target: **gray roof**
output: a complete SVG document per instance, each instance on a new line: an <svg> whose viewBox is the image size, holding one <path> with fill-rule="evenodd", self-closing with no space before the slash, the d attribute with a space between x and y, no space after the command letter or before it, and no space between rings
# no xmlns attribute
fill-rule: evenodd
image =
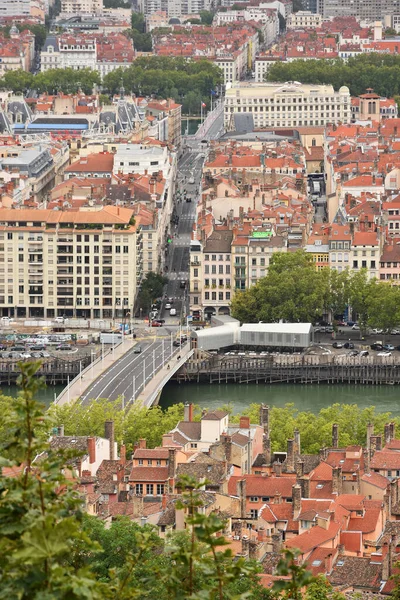
<svg viewBox="0 0 400 600"><path fill-rule="evenodd" d="M44 45L42 49L44 52L48 51L49 46L50 46L54 47L54 51L59 51L59 47L57 37L52 35L48 35L45 40Z"/></svg>
<svg viewBox="0 0 400 600"><path fill-rule="evenodd" d="M233 238L233 232L229 230L225 230L221 231L216 230L210 235L205 244L203 252L208 253L212 252L231 253L231 246Z"/></svg>
<svg viewBox="0 0 400 600"><path fill-rule="evenodd" d="M296 334L309 334L312 329L312 323L256 323L254 324L243 324L240 331L244 332L248 331L251 332L277 333Z"/></svg>
<svg viewBox="0 0 400 600"><path fill-rule="evenodd" d="M239 133L248 133L254 131L254 122L253 115L250 113L245 114L241 113L234 113L234 119L235 131Z"/></svg>

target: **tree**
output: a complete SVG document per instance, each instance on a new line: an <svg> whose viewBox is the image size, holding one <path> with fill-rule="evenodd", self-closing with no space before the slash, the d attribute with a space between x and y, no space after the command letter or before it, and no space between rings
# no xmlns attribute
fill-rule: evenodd
<svg viewBox="0 0 400 600"><path fill-rule="evenodd" d="M285 549L277 566L276 574L282 576L290 578L286 579L282 579L275 581L273 588L274 591L283 593L282 599L289 600L302 600L302 589L310 585L314 580L310 572L306 569L305 565L300 562L299 557L299 551L287 549Z"/></svg>
<svg viewBox="0 0 400 600"><path fill-rule="evenodd" d="M386 332L393 330L400 322L400 291L397 286L394 286L389 283L375 282L375 285L371 284L368 302L368 325L371 327L379 328Z"/></svg>
<svg viewBox="0 0 400 600"><path fill-rule="evenodd" d="M353 310L357 315L361 334L365 333L367 328L368 320L369 297L371 285L373 285L368 279L368 275L366 269L362 269L359 271L353 273L350 280L349 295L350 304Z"/></svg>
<svg viewBox="0 0 400 600"><path fill-rule="evenodd" d="M33 74L22 70L14 70L12 71L7 71L4 75L0 80L0 87L4 89L11 90L16 93L23 93L32 86L33 78Z"/></svg>
<svg viewBox="0 0 400 600"><path fill-rule="evenodd" d="M107 399L99 399L92 402L89 410L84 406L67 404L62 406L52 405L49 410L49 419L53 426L64 424L65 435L93 435L104 436L104 421L113 419L115 430L115 439L120 445L123 441L129 450L133 449L134 444L141 438L146 439L148 447L154 447L162 444L162 435L174 428L179 421L183 419L184 409L183 404L176 404L163 411L158 405L148 409L136 401L132 406L126 397L124 410L121 402L112 402Z"/></svg>
<svg viewBox="0 0 400 600"><path fill-rule="evenodd" d="M131 25L132 29L136 29L139 32L144 33L145 31L145 18L143 13L134 11L133 13L132 11L131 21Z"/></svg>
<svg viewBox="0 0 400 600"><path fill-rule="evenodd" d="M201 19L201 23L205 25L211 25L214 17L214 13L211 11L204 10L200 10L199 13Z"/></svg>
<svg viewBox="0 0 400 600"><path fill-rule="evenodd" d="M41 384L41 380L33 378L41 363L20 363L21 374L17 382L21 387L21 395L13 402L13 410L7 423L10 428L10 436L6 446L7 458L0 458L0 467L16 471L16 477L4 475L0 478L0 532L1 598L19 598L23 600L60 598L65 599L101 599L106 597L107 589L99 583L88 569L73 565L68 562L75 545L83 544L89 551L95 551L97 547L80 528L80 499L70 486L62 473L65 459L62 454L51 452L47 443L42 441L48 424L41 407L34 398ZM33 460L40 455L40 460Z"/></svg>
<svg viewBox="0 0 400 600"><path fill-rule="evenodd" d="M149 272L141 283L141 286L138 298L139 304L142 309L146 311L150 309L153 302L163 294L163 290L169 279L161 275L154 272Z"/></svg>
<svg viewBox="0 0 400 600"><path fill-rule="evenodd" d="M324 313L324 298L326 298L326 280L320 272L316 271L315 266L310 257L305 251L301 250L294 253L275 253L271 260L268 275L258 281L256 285L244 292L236 293L232 301L232 315L239 319L248 322L276 322L282 319L288 322L313 322Z"/></svg>
<svg viewBox="0 0 400 600"><path fill-rule="evenodd" d="M331 585L328 581L325 576L320 575L311 582L307 587L307 591L305 596L305 600L346 600L346 597L342 594L338 592L334 591Z"/></svg>

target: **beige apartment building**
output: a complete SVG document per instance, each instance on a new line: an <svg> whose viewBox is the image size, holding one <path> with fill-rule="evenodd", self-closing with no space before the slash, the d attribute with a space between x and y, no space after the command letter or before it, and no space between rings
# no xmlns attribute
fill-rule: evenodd
<svg viewBox="0 0 400 600"><path fill-rule="evenodd" d="M61 0L61 13L74 14L72 15L87 14L98 14L102 13L103 9L103 0Z"/></svg>
<svg viewBox="0 0 400 600"><path fill-rule="evenodd" d="M98 210L59 211L27 209L16 210L0 209L0 314L5 316L34 317L74 316L85 318L109 318L122 317L132 312L142 274L142 236L140 228L135 224L133 210L114 206L106 206Z"/></svg>
<svg viewBox="0 0 400 600"><path fill-rule="evenodd" d="M234 84L226 90L224 110L224 125L226 130L235 130L235 115L242 114L252 114L255 128L272 127L324 126L328 124L347 123L351 121L351 106L349 89L344 85L336 93L332 85L320 85L302 84L298 82L274 83L261 83L242 82Z"/></svg>
<svg viewBox="0 0 400 600"><path fill-rule="evenodd" d="M287 29L305 29L310 28L314 29L320 27L322 22L322 18L321 14L316 13L316 14L309 11L298 11L298 12L290 14L287 20Z"/></svg>
<svg viewBox="0 0 400 600"><path fill-rule="evenodd" d="M287 243L285 237L273 235L272 231L253 231L250 236L244 236L236 235L235 240L233 231L225 229L216 230L209 236L204 244L197 240L191 241L190 256L190 313L196 318L208 318L212 315L230 314L230 303L236 291L247 289L256 283L261 278L267 275L270 261L275 252L287 252Z"/></svg>

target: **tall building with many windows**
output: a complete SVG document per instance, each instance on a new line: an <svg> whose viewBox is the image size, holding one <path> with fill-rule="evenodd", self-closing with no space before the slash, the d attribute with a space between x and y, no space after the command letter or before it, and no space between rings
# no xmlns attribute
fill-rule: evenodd
<svg viewBox="0 0 400 600"><path fill-rule="evenodd" d="M73 316L87 318L106 318L121 317L132 311L142 274L142 236L139 222L135 223L133 210L120 207L106 206L98 210L61 211L26 209L16 210L0 209L0 314L33 317Z"/></svg>
<svg viewBox="0 0 400 600"><path fill-rule="evenodd" d="M242 114L251 115L255 128L272 127L311 126L342 123L348 123L351 119L351 106L349 89L344 85L336 93L332 85L320 85L302 84L298 82L274 83L257 83L242 82L233 84L231 88L226 91L224 111L224 124L226 130L234 130L236 115Z"/></svg>

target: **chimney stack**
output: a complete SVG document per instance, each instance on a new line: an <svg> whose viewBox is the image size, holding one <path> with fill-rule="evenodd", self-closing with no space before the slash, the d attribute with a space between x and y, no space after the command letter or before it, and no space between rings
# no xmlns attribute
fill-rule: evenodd
<svg viewBox="0 0 400 600"><path fill-rule="evenodd" d="M143 495L135 495L132 497L133 509L132 516L137 518L138 517L142 517L143 515Z"/></svg>
<svg viewBox="0 0 400 600"><path fill-rule="evenodd" d="M294 449L295 445L294 439L288 439L287 442L287 451L286 468L287 472L293 473L294 471L294 463L295 453Z"/></svg>
<svg viewBox="0 0 400 600"><path fill-rule="evenodd" d="M260 526L258 530L258 542L265 542L267 539L266 531L264 527L262 526Z"/></svg>
<svg viewBox="0 0 400 600"><path fill-rule="evenodd" d="M367 439L366 441L367 445L367 449L370 450L371 444L371 437L373 436L374 430L374 424L372 423L368 423L367 428Z"/></svg>
<svg viewBox="0 0 400 600"><path fill-rule="evenodd" d="M88 437L87 439L87 443L89 458L89 463L92 464L96 462L96 441L95 437Z"/></svg>
<svg viewBox="0 0 400 600"><path fill-rule="evenodd" d="M283 532L279 531L272 535L272 552L278 554L281 552L282 548L282 533Z"/></svg>
<svg viewBox="0 0 400 600"><path fill-rule="evenodd" d="M392 422L390 424L390 430L391 440L394 440L395 438L395 424L396 423Z"/></svg>
<svg viewBox="0 0 400 600"><path fill-rule="evenodd" d="M384 427L384 441L385 445L390 443L391 439L391 427L389 423L386 423Z"/></svg>
<svg viewBox="0 0 400 600"><path fill-rule="evenodd" d="M342 471L341 467L334 467L332 471L332 492L337 494L338 495L342 494Z"/></svg>
<svg viewBox="0 0 400 600"><path fill-rule="evenodd" d="M162 496L162 510L166 510L167 506L167 496L168 495L164 494Z"/></svg>
<svg viewBox="0 0 400 600"><path fill-rule="evenodd" d="M304 474L304 461L298 460L296 463L295 467L297 478L301 478Z"/></svg>
<svg viewBox="0 0 400 600"><path fill-rule="evenodd" d="M392 509L397 504L398 500L398 484L397 480L395 480L390 482L391 505Z"/></svg>
<svg viewBox="0 0 400 600"><path fill-rule="evenodd" d="M269 433L269 413L270 407L264 404L261 404L260 409L260 425L263 426L264 430L264 434L265 434L269 437L270 437Z"/></svg>
<svg viewBox="0 0 400 600"><path fill-rule="evenodd" d="M220 441L223 447L224 451L225 459L228 464L232 464L232 439L230 435L228 434L223 433L220 437Z"/></svg>
<svg viewBox="0 0 400 600"><path fill-rule="evenodd" d="M334 423L332 426L332 447L334 448L338 448L339 446L339 435L338 424Z"/></svg>
<svg viewBox="0 0 400 600"><path fill-rule="evenodd" d="M301 480L300 483L302 490L302 498L306 498L304 499L310 498L310 479L304 476Z"/></svg>
<svg viewBox="0 0 400 600"><path fill-rule="evenodd" d="M275 491L273 504L282 504L282 494L280 492L276 492Z"/></svg>
<svg viewBox="0 0 400 600"><path fill-rule="evenodd" d="M146 449L146 439L142 438L140 439L139 440L139 448L142 449Z"/></svg>
<svg viewBox="0 0 400 600"><path fill-rule="evenodd" d="M384 496L383 500L384 504L384 512L385 520L389 520L391 516L391 494L387 492Z"/></svg>
<svg viewBox="0 0 400 600"><path fill-rule="evenodd" d="M115 457L114 430L114 421L112 420L107 420L105 423L105 438L109 440L109 459L114 461Z"/></svg>
<svg viewBox="0 0 400 600"><path fill-rule="evenodd" d="M371 458L374 456L375 452L380 451L382 448L382 437L379 435L372 435L370 439L370 454Z"/></svg>
<svg viewBox="0 0 400 600"><path fill-rule="evenodd" d="M370 461L369 452L366 448L363 452L364 458L364 472L365 474L369 474L370 472Z"/></svg>
<svg viewBox="0 0 400 600"><path fill-rule="evenodd" d="M271 465L271 441L269 437L264 432L263 437L263 452L265 456L265 460L267 465Z"/></svg>
<svg viewBox="0 0 400 600"><path fill-rule="evenodd" d="M168 461L168 476L171 480L175 477L176 465L176 449L174 448L169 448Z"/></svg>
<svg viewBox="0 0 400 600"><path fill-rule="evenodd" d="M295 449L294 447L295 456L298 457L301 453L301 446L300 433L298 429L295 429L294 433L294 437Z"/></svg>
<svg viewBox="0 0 400 600"><path fill-rule="evenodd" d="M299 484L295 484L292 488L292 496L293 510L293 514L294 518L297 518L300 512L301 508L301 494L302 490L300 485Z"/></svg>
<svg viewBox="0 0 400 600"><path fill-rule="evenodd" d="M246 480L244 479L240 479L242 480L237 481L237 496L239 497L240 501L240 518L245 519L247 515L246 506Z"/></svg>
<svg viewBox="0 0 400 600"><path fill-rule="evenodd" d="M57 427L57 436L59 437L63 437L64 435L64 426L63 424Z"/></svg>
<svg viewBox="0 0 400 600"><path fill-rule="evenodd" d="M241 416L240 419L239 425L240 429L249 429L250 427L250 418L247 416Z"/></svg>
<svg viewBox="0 0 400 600"><path fill-rule="evenodd" d="M126 447L123 443L120 448L120 461L121 465L125 465L126 463Z"/></svg>
<svg viewBox="0 0 400 600"><path fill-rule="evenodd" d="M184 421L187 422L192 422L193 420L193 404L191 403L185 403L184 408Z"/></svg>
<svg viewBox="0 0 400 600"><path fill-rule="evenodd" d="M241 552L244 557L248 557L249 555L249 542L250 544L249 536L245 535L243 535L241 541Z"/></svg>
<svg viewBox="0 0 400 600"><path fill-rule="evenodd" d="M276 477L280 477L282 472L282 465L279 461L275 461L273 465L273 469L275 473Z"/></svg>

